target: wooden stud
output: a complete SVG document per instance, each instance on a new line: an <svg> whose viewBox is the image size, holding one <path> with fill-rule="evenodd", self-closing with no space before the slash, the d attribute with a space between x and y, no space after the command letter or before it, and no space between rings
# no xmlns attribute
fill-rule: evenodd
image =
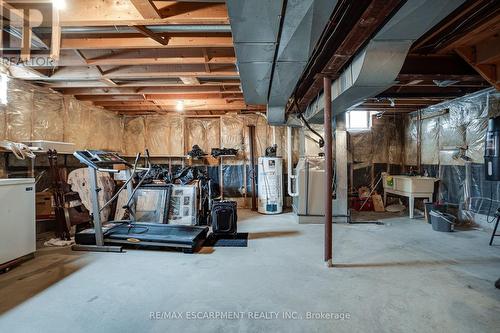
<svg viewBox="0 0 500 333"><path fill-rule="evenodd" d="M58 61L60 57L61 31L59 12L59 9L56 8L56 6L52 6L52 22L51 43L51 47L50 58L56 61Z"/></svg>
<svg viewBox="0 0 500 333"><path fill-rule="evenodd" d="M31 46L32 32L30 24L30 18L29 9L27 8L23 10L23 20L22 39L22 43L21 56L20 57L22 62L29 61L30 58Z"/></svg>
<svg viewBox="0 0 500 333"><path fill-rule="evenodd" d="M161 17L157 9L152 1L148 0L131 0L132 3L142 16L145 19L161 19Z"/></svg>

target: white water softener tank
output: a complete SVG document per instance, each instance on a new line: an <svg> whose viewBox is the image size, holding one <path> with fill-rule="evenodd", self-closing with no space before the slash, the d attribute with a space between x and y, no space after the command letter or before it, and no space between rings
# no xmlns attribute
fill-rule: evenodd
<svg viewBox="0 0 500 333"><path fill-rule="evenodd" d="M283 206L283 159L279 157L259 157L258 162L258 212L265 214L278 214L282 212Z"/></svg>

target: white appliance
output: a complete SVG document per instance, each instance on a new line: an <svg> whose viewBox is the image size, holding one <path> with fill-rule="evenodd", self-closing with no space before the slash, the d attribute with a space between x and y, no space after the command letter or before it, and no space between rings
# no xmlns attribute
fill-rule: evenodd
<svg viewBox="0 0 500 333"><path fill-rule="evenodd" d="M301 224L320 224L324 223L324 195L325 173L325 159L322 157L314 157L310 156L300 158L295 169L296 178L295 185L298 195L293 198L293 208L297 218L297 222ZM332 208L333 216L336 221L343 221L348 214L347 209L347 205L343 203L341 199L337 198L332 200Z"/></svg>
<svg viewBox="0 0 500 333"><path fill-rule="evenodd" d="M259 157L258 162L258 212L266 214L278 214L282 212L283 208L283 159L279 157Z"/></svg>
<svg viewBox="0 0 500 333"><path fill-rule="evenodd" d="M35 180L32 178L24 178L22 179L0 179L0 266L8 266L8 263L20 258L34 253L36 249L35 203Z"/></svg>

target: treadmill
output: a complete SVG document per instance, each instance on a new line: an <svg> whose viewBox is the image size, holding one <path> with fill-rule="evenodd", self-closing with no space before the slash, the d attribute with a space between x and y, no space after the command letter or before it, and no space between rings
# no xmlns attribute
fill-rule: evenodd
<svg viewBox="0 0 500 333"><path fill-rule="evenodd" d="M170 248L181 249L186 253L192 253L202 245L206 238L209 229L208 227L162 224L160 220L156 223L135 221L133 198L136 192L151 170L148 153L146 150L148 168L141 168L137 166L141 154L137 154L134 165L130 164L115 153L98 150L75 151L74 155L80 162L88 167L92 204L92 220L95 227L78 232L75 236L75 245L71 248L76 251L123 252L123 245L132 245L147 248ZM126 180L122 187L118 190L110 200L101 207L97 196L101 190L97 184L97 172L117 173L121 170L112 169L114 165L122 165L126 166L125 172ZM102 223L100 212L114 201L126 187L128 195L128 201L125 207L130 211L130 220L113 221ZM135 174L140 171L146 171L134 189L132 181Z"/></svg>

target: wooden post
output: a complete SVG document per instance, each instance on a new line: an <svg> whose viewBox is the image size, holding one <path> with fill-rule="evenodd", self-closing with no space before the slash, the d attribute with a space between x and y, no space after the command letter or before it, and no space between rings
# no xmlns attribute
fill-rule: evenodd
<svg viewBox="0 0 500 333"><path fill-rule="evenodd" d="M324 222L325 236L325 249L324 258L328 267L333 267L332 254L333 241L332 218L332 190L333 174L332 161L333 163L332 154L332 120L331 97L331 79L325 76L323 80L324 86L324 115L325 165L324 199L325 211L325 218Z"/></svg>

